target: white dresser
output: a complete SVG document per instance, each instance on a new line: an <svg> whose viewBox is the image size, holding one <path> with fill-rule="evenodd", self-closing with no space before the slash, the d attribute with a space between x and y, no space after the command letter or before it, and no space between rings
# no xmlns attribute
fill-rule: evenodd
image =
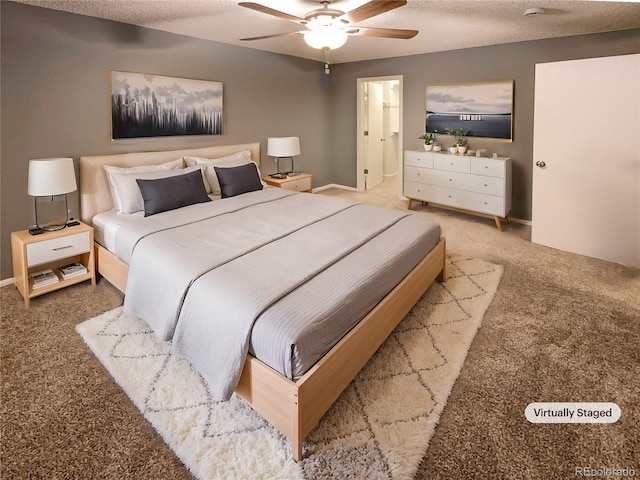
<svg viewBox="0 0 640 480"><path fill-rule="evenodd" d="M510 158L485 158L444 153L405 151L404 158L404 174L403 193L409 200L409 209L414 201L431 203L486 216L492 216L495 220L497 228L502 231L501 219L509 221L508 216L511 209L511 194L512 190L511 175L512 168Z"/></svg>

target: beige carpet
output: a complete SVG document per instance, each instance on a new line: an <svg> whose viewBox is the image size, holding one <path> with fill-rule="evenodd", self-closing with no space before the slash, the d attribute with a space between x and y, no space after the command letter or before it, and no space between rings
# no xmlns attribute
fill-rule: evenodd
<svg viewBox="0 0 640 480"><path fill-rule="evenodd" d="M492 220L417 204L414 211L441 224L451 255L482 259L504 266L502 281L474 339L415 477L419 480L447 479L574 479L576 465L633 467L640 475L640 401L640 270L531 244L531 227L513 222L498 233ZM91 352L75 329L79 323L121 305L123 297L103 279L94 287L87 282L33 299L28 310L14 285L0 288L1 409L0 478L140 479L177 480L194 478ZM525 406L532 401L613 401L622 407L621 419L613 425L531 425L523 416ZM365 194L329 188L321 194L339 196L406 210L406 202L399 199L399 183L392 180ZM514 188L526 188L517 183L514 172Z"/></svg>
<svg viewBox="0 0 640 480"><path fill-rule="evenodd" d="M143 414L196 477L203 479L226 478L328 479L337 478L409 478L414 475L475 334L499 284L503 267L476 259L453 258L448 261L448 277L446 283L433 285L414 307L312 432L305 447L305 459L298 465L290 459L290 443L235 395L230 402L214 402L203 379L183 358L169 354L170 344L159 340L143 321L116 309L82 323L77 328L86 342Z"/></svg>

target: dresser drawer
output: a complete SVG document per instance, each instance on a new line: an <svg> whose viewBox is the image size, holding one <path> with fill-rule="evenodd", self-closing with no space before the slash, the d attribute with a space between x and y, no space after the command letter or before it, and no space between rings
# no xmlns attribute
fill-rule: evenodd
<svg viewBox="0 0 640 480"><path fill-rule="evenodd" d="M487 176L471 175L465 175L464 181L462 183L462 188L469 191L491 195L500 197L504 197L505 193L505 183L503 178Z"/></svg>
<svg viewBox="0 0 640 480"><path fill-rule="evenodd" d="M90 238L90 232L86 231L53 239L28 244L26 247L27 253L27 263L28 267L50 262L79 254L91 251Z"/></svg>
<svg viewBox="0 0 640 480"><path fill-rule="evenodd" d="M501 216L505 216L503 198L474 192L436 187L438 189L435 193L436 199L431 201L462 209L481 213Z"/></svg>
<svg viewBox="0 0 640 480"><path fill-rule="evenodd" d="M311 190L311 179L312 178L309 177L300 179L288 181L282 184L282 188L284 189L303 192Z"/></svg>
<svg viewBox="0 0 640 480"><path fill-rule="evenodd" d="M405 192L405 195L415 199L461 209L468 209L467 205L471 202L468 201L468 192L439 186L414 184L407 187L410 192L413 187L416 191L416 196L412 197ZM404 190L408 190L406 186Z"/></svg>
<svg viewBox="0 0 640 480"><path fill-rule="evenodd" d="M404 187L404 195L409 198L433 203L460 209L492 215L505 216L504 197L500 197L473 192L433 185L422 184L411 182L405 182Z"/></svg>
<svg viewBox="0 0 640 480"><path fill-rule="evenodd" d="M404 162L405 166L410 166L426 168L433 168L433 155L432 153L412 151L405 151Z"/></svg>
<svg viewBox="0 0 640 480"><path fill-rule="evenodd" d="M491 195L480 194L480 193L467 192L469 197L465 200L469 202L468 209L487 214L503 217L508 213L505 210L504 198Z"/></svg>
<svg viewBox="0 0 640 480"><path fill-rule="evenodd" d="M448 188L452 188L462 190L499 196L504 196L504 181L500 178L480 176L434 169L422 169L414 167L406 167L405 172L405 180Z"/></svg>
<svg viewBox="0 0 640 480"><path fill-rule="evenodd" d="M433 201L433 190L435 187L431 185L413 182L409 181L405 181L404 186L403 193L405 197L417 200L428 201Z"/></svg>
<svg viewBox="0 0 640 480"><path fill-rule="evenodd" d="M434 171L433 169L410 166L405 166L404 173L404 177L405 181L408 181L420 183L431 183L430 178Z"/></svg>
<svg viewBox="0 0 640 480"><path fill-rule="evenodd" d="M492 159L486 158L476 158L471 160L471 173L478 175L490 176L492 177L505 178L505 160Z"/></svg>
<svg viewBox="0 0 640 480"><path fill-rule="evenodd" d="M466 173L470 173L470 157L442 154L434 154L434 168L436 169L457 172Z"/></svg>

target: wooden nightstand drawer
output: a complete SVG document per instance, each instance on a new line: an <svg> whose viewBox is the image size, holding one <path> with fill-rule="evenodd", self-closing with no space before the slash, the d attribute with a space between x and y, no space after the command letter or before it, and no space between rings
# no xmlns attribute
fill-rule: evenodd
<svg viewBox="0 0 640 480"><path fill-rule="evenodd" d="M30 299L71 285L89 280L95 286L95 277L93 235L93 228L79 221L79 224L58 231L48 232L38 235L30 235L28 230L12 232L11 241L14 283L24 298L25 306L29 307ZM52 270L57 280L35 286L32 275ZM75 275L63 275L61 268L76 263L81 264L84 268L80 267Z"/></svg>
<svg viewBox="0 0 640 480"><path fill-rule="evenodd" d="M88 252L91 248L89 232L85 231L74 234L30 244L26 245L27 251L27 266L29 267L50 262L75 255Z"/></svg>
<svg viewBox="0 0 640 480"><path fill-rule="evenodd" d="M263 182L271 186L299 192L312 192L312 180L313 176L310 174L302 173L292 177L285 177L280 179L267 176L263 178Z"/></svg>
<svg viewBox="0 0 640 480"><path fill-rule="evenodd" d="M303 192L311 190L311 177L306 177L308 178L303 178L289 181L282 184L282 188L285 189Z"/></svg>

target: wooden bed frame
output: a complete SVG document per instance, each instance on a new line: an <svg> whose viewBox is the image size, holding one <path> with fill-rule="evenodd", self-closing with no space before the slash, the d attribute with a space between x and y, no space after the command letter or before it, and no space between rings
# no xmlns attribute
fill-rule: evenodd
<svg viewBox="0 0 640 480"><path fill-rule="evenodd" d="M302 459L303 441L343 391L417 301L435 280L442 281L446 278L445 257L445 239L441 238L434 248L427 255L373 310L300 379L294 382L252 356L248 356L236 391L245 401L291 441L293 458L296 462ZM154 164L173 160L186 156L197 156L211 158L226 156L242 150L249 150L254 161L260 163L260 143L208 147L199 149L134 153L85 157L80 157L80 183L81 219L91 225L94 214L112 209L113 204L103 164L123 167ZM96 242L95 247L96 270L119 290L125 292L129 266Z"/></svg>

